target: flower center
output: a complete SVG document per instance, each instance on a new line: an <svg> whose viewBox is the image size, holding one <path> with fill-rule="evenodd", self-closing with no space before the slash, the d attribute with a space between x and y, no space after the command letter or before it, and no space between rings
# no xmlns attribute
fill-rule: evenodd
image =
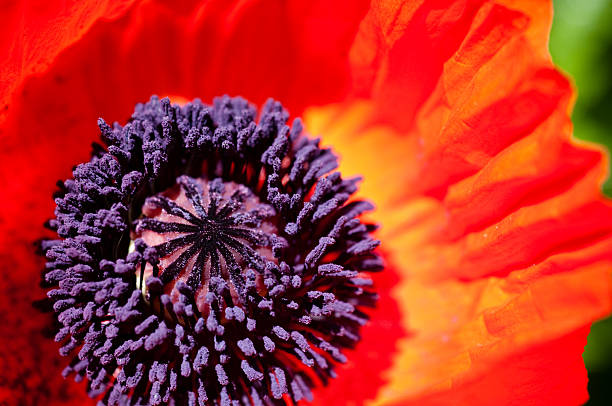
<svg viewBox="0 0 612 406"><path fill-rule="evenodd" d="M210 181L202 177L196 179L182 175L178 180L178 184L157 195L147 198L142 208L143 218L137 221L135 233L150 249L147 255L154 258L144 266L140 283L142 289L144 282L164 285L164 293L169 294L175 304L179 299L179 290L174 288L177 282L183 282L193 291L195 304L200 313L209 314L206 298L211 280L215 281L220 278L227 283L233 302L239 305L243 305L245 290L245 281L250 271L258 271L254 275L262 274L266 265L278 266L272 251L274 244L278 242L277 229L273 222L276 212L272 206L262 203L248 187L232 182L225 182L219 178ZM255 279L258 294L265 295L265 288L260 278ZM150 281L151 276L157 279Z"/></svg>
<svg viewBox="0 0 612 406"><path fill-rule="evenodd" d="M48 222L59 238L42 244L47 260L44 276L60 327L55 339L62 344L60 354L73 356L63 375L88 380L88 393L105 405L133 404L220 405L284 405L311 398L311 388L328 383L335 374L334 365L347 361L342 349L355 347L377 295L367 273L384 269L376 248L379 242L370 236L377 226L361 221L361 213L372 209L372 204L352 198L359 179L342 179L333 153L302 133L300 120L286 126L288 115L279 103L269 100L260 112L241 98L218 97L211 107L196 100L181 107L153 97L149 103L138 105L127 125L110 127L102 120L98 121L104 146L95 147L91 160L74 168L73 178L60 183L55 218Z"/></svg>

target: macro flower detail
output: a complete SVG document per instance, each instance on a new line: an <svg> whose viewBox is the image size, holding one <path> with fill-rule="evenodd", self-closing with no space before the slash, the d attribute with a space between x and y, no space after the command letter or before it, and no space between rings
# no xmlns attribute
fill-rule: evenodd
<svg viewBox="0 0 612 406"><path fill-rule="evenodd" d="M195 263L188 269L186 283L195 292L202 287L202 275L206 268L207 280L221 277L223 272L227 282L231 284L235 296L242 296L245 286L244 267L249 267L262 273L266 265L273 267L278 266L274 261L267 263L257 249L270 249L274 246L278 252L286 244L286 240L281 240L274 234L270 234L263 229L275 230L274 225L267 221L277 213L271 206L261 204L249 188L231 183L227 184L220 178L209 181L182 176L177 179L180 189L178 199L184 196L185 204L178 204L177 200L160 195L147 199L145 207L149 206L166 211L161 216L169 215L176 218L176 221L163 221L156 218L145 217L138 221L136 229L142 233L151 232L155 235L162 236L162 242L152 247L153 263L153 277L159 277L162 284L167 284L176 279L190 260L195 259ZM175 256L172 262L163 266L163 273L159 276L158 258L175 254L181 253ZM256 206L247 211L247 203ZM168 235L175 235L167 240L163 237ZM237 256L242 263L238 263ZM203 202L204 196L207 202Z"/></svg>
<svg viewBox="0 0 612 406"><path fill-rule="evenodd" d="M249 0L84 2L12 2L0 6L5 17L1 58L0 153L0 315L3 319L0 350L0 404L65 406L107 403L190 401L253 398L288 404L311 391L312 405L425 406L454 405L581 404L588 398L586 370L581 356L592 322L612 312L612 204L599 192L608 166L602 149L573 140L569 113L575 95L568 79L555 68L546 47L553 6L550 0L387 0L289 1ZM299 133L297 120L287 130L285 109L303 119L304 132L320 138L320 142ZM341 215L349 217L343 237L330 236ZM48 264L40 287L45 257L36 254L35 242L43 238ZM35 311L31 304L56 306L56 314ZM301 333L311 350L326 360L325 368L293 332ZM286 392L280 400L273 396L284 391L276 367L284 372ZM195 245L212 228L219 238ZM243 99L214 97L239 95L263 109L258 113ZM292 179L290 164L305 160ZM343 309L330 309L330 292ZM253 170L258 164L264 175L257 183ZM308 335L328 341L338 352Z"/></svg>
<svg viewBox="0 0 612 406"><path fill-rule="evenodd" d="M319 148L319 140L304 136L300 119L287 127L288 114L277 101L267 101L256 124L257 110L241 98L218 97L212 107L197 101L181 106L153 97L149 103L138 105L128 124L112 128L100 119L99 125L106 148L96 145L90 162L76 166L73 178L59 184L56 215L48 224L62 238L42 242L47 261L44 279L54 288L48 292L61 327L54 340L62 343L60 353L73 359L62 375L88 380L88 393L109 405L148 404L284 404L312 398L310 388L335 378L334 364L347 362L341 350L359 342L359 328L367 322L366 308L373 306L377 298L367 272L382 270L382 260L374 250L380 243L369 235L377 227L359 220L361 214L373 208L369 202L349 198L357 189L358 178L344 179L335 171L337 160L330 150Z"/></svg>

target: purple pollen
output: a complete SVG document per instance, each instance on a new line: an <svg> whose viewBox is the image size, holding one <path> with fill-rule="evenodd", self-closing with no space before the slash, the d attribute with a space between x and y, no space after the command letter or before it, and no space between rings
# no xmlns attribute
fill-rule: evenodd
<svg viewBox="0 0 612 406"><path fill-rule="evenodd" d="M288 127L288 114L279 103L269 99L260 111L243 99L223 96L207 106L197 99L181 107L153 96L148 103L137 105L131 118L125 126L98 121L104 146L95 145L91 160L75 167L72 178L57 184L55 218L47 223L59 238L42 244L47 261L43 276L59 327L54 339L61 344L60 353L72 359L62 374L86 381L88 393L102 405L285 405L312 398L311 389L336 377L334 366L347 360L342 350L354 347L360 339L359 330L368 320L366 309L375 305L377 295L368 273L383 270L383 263L376 251L379 242L370 236L377 226L362 222L359 216L374 207L368 202L352 199L359 179L342 179L333 153L302 133L301 121L297 119Z"/></svg>

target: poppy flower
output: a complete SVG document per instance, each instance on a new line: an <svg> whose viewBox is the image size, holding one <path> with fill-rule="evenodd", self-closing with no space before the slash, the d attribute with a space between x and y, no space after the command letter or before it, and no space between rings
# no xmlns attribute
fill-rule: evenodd
<svg viewBox="0 0 612 406"><path fill-rule="evenodd" d="M0 112L2 213L0 238L2 339L0 350L0 404L94 405L87 392L109 403L113 384L125 389L128 378L139 377L130 390L145 402L158 403L179 379L194 379L177 401L205 400L200 388L224 402L239 392L248 403L264 392L271 404L312 397L314 404L432 405L447 404L578 404L587 400L586 373L581 356L591 322L611 312L612 208L599 192L606 175L606 160L601 148L572 140L569 113L574 96L570 82L554 68L546 47L552 12L551 1L511 0L349 1L266 2L257 0L165 3L153 1L13 3L0 6L5 17ZM288 310L305 303L320 310L311 327L287 331L301 320L271 300L254 311L275 336L266 340L241 306L223 307L224 326L243 326L258 339L253 345L234 333L221 344L219 325L185 322L202 305L210 315L249 289L253 297L295 292ZM45 293L76 287L58 263L63 239L107 249L119 247L126 257L70 270L81 279L91 271L97 279L66 298L49 293L59 316L46 313ZM177 136L185 128L217 133L215 155L198 156L197 168L211 168L209 176L200 177L180 155L171 157L173 141L182 153L199 144ZM208 365L204 351L188 346L191 332L207 328L210 350L229 355ZM189 260L196 262L207 254L206 291L198 301L199 275L179 274ZM282 194L290 189L297 196L295 207L313 206L301 221L285 218ZM253 169L256 161L266 167L259 172L273 194L241 193L241 181L263 189ZM295 177L306 186L298 189L287 170L301 155L308 168L321 165L306 182L305 170L296 169ZM47 253L46 272L44 258L37 256L34 242L55 236L41 225L51 217L50 225L62 238L41 246ZM320 264L323 283L309 296L300 286L315 284L310 264ZM197 245L205 223L217 227L217 242ZM103 191L87 179L119 179L126 182ZM244 129L252 149L239 155L237 130ZM76 184L96 199L67 201ZM175 252L164 233L179 233L184 251ZM138 199L130 195L143 180L150 181L149 194ZM128 273L144 295L122 292ZM56 316L65 328L59 339L69 358L58 356ZM343 178L323 176L336 165L331 150L338 155ZM325 202L317 200L314 181L328 184ZM264 261L260 271L241 272L232 252L251 268ZM180 169L175 187L164 168L168 162ZM289 131L286 112L303 119L304 135L297 121ZM262 355L261 346L281 346L280 355ZM103 219L84 209L108 205ZM138 213L129 231L122 226L133 208ZM169 335L178 345L154 353ZM273 262L288 249L295 263ZM146 300L152 319L134 310ZM356 286L364 274L370 274L374 285ZM372 201L377 209L367 212L359 201ZM200 369L216 376L198 383ZM114 396L117 403L133 399L119 391ZM231 164L224 160L220 148L228 148ZM240 167L243 178L226 178ZM358 192L352 176L363 176ZM245 97L215 99L225 93ZM323 344L322 334L338 345ZM66 213L82 214L71 222ZM262 106L259 119L252 106ZM66 258L80 255L76 247ZM320 145L308 133L322 137ZM233 375L223 377L224 365Z"/></svg>

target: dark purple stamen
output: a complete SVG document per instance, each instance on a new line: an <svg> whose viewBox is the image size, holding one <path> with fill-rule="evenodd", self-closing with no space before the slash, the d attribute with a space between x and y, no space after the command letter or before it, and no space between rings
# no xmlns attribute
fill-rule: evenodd
<svg viewBox="0 0 612 406"><path fill-rule="evenodd" d="M356 190L358 179L343 179L335 170L338 162L329 149L319 148L319 140L304 136L299 118L287 127L288 114L277 101L267 101L256 123L257 110L241 98L217 98L211 107L197 100L182 107L154 97L147 104L139 104L126 126L98 121L105 147L95 146L91 161L77 166L72 178L60 184L55 218L48 224L61 238L42 243L47 259L44 276L60 327L55 340L62 343L60 354L73 357L63 375L87 380L89 394L105 405L285 405L312 398L310 389L335 377L333 366L346 361L341 349L353 347L359 339L359 328L368 321L364 308L373 306L377 298L367 272L382 270L382 262L375 250L379 243L369 235L377 227L360 221L360 214L373 208L370 203L349 198ZM157 235L161 243L149 244L147 235Z"/></svg>

